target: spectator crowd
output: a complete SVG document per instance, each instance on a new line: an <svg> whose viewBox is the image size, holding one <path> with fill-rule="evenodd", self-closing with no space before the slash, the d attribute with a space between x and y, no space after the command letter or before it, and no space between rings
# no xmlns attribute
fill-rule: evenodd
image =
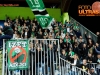
<svg viewBox="0 0 100 75"><path fill-rule="evenodd" d="M28 16L27 19L23 19L25 18L18 16L20 17L16 17L13 21L10 17L6 17L6 19L4 23L4 27L0 27L0 46L2 49L2 43L3 45L2 40L5 39L12 39L10 38L17 39L59 39L60 46L60 50L61 54L60 55L62 59L63 57L63 59L68 61L68 62L72 63L72 65L76 66L90 73L92 74L90 75L100 75L100 66L99 68L100 64L100 32L97 32L96 34L98 38L97 37L97 42L94 42L94 41L90 35L87 35L87 32L84 32L84 34L85 38L84 39L80 31L80 29L78 23L73 22L69 21L66 20L64 24L61 22L56 21L56 20L51 24L52 28L50 29L42 29L39 23L35 18L32 21ZM96 68L94 68L93 66L91 67L88 65L93 63L97 63ZM50 46L49 46L50 48L52 47ZM96 70L96 74L95 72Z"/></svg>

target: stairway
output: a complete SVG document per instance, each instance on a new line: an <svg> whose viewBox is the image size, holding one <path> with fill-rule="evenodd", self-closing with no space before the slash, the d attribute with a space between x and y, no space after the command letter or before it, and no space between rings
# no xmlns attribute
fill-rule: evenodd
<svg viewBox="0 0 100 75"><path fill-rule="evenodd" d="M90 35L96 44L97 40L97 35L95 34L84 26L85 25L80 24L80 23L70 16L70 22L73 23L77 23L79 25L80 31L83 37L84 38L85 38L84 33L87 32L87 35Z"/></svg>

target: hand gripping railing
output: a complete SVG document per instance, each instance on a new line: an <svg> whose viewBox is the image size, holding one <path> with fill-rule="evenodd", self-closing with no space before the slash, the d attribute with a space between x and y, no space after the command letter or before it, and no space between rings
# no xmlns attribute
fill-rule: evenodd
<svg viewBox="0 0 100 75"><path fill-rule="evenodd" d="M60 62L61 66L61 75L91 75L89 73L85 71L78 67L74 66L69 62L62 58L60 58L61 64Z"/></svg>

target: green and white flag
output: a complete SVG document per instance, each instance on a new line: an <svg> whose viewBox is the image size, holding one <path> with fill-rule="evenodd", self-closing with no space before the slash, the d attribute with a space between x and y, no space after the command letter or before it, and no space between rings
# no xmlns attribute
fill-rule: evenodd
<svg viewBox="0 0 100 75"><path fill-rule="evenodd" d="M39 23L43 29L47 29L47 28L51 27L51 23L52 23L54 19L47 13L49 12L47 12L42 0L26 0L26 1L30 7L36 18Z"/></svg>
<svg viewBox="0 0 100 75"><path fill-rule="evenodd" d="M39 9L40 10L45 8L44 4L42 0L26 0L26 1L28 4L30 8L36 10L34 9Z"/></svg>

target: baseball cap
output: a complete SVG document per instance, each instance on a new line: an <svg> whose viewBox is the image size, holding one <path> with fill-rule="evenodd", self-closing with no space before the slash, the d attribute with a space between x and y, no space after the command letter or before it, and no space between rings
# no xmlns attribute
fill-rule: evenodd
<svg viewBox="0 0 100 75"><path fill-rule="evenodd" d="M91 67L91 70L95 70L95 68Z"/></svg>

